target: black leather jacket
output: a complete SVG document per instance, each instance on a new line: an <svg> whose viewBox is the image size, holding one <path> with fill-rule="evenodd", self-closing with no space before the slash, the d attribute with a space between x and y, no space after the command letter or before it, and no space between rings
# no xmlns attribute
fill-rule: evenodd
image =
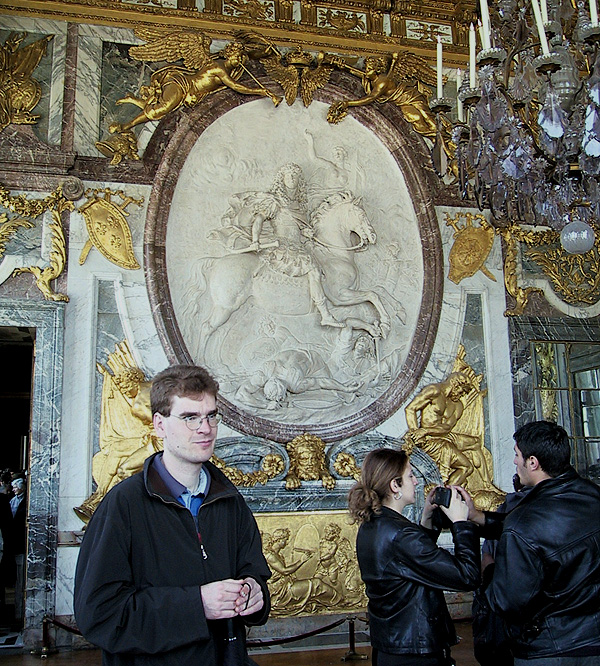
<svg viewBox="0 0 600 666"><path fill-rule="evenodd" d="M389 654L422 654L441 651L457 642L456 634L446 606L443 590L465 591L474 589L478 585L480 577L480 559L478 530L474 524L463 521L453 524L452 531L455 547L454 555L436 545L438 533L411 522L393 510L383 507L380 514L360 526L357 537L357 554L362 577L366 585L372 647Z"/></svg>
<svg viewBox="0 0 600 666"><path fill-rule="evenodd" d="M487 595L490 605L506 619L514 643L513 652L519 658L537 658L557 655L600 655L600 489L571 470L563 475L538 483L512 512L505 514L486 513L486 537L489 530L504 527L497 550L495 570Z"/></svg>

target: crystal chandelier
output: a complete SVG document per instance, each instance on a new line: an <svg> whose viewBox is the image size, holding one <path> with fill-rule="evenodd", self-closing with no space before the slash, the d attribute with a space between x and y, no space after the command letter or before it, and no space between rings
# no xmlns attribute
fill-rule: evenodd
<svg viewBox="0 0 600 666"><path fill-rule="evenodd" d="M583 253L594 245L594 232L591 227L600 217L600 31L595 0L577 0L577 7L567 0L516 0L498 0L489 16L486 0L481 0L482 24L479 29L482 49L475 55L475 33L472 25L469 75L460 84L457 103L458 121L453 126L454 168L463 197L474 197L480 207L489 206L496 226L507 226L514 222L548 227L561 233L561 243L568 252ZM432 109L438 113L445 111L443 100L432 100Z"/></svg>

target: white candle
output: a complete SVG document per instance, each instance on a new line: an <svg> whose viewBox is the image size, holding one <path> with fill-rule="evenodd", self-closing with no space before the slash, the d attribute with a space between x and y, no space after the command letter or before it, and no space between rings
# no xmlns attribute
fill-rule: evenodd
<svg viewBox="0 0 600 666"><path fill-rule="evenodd" d="M463 104L459 98L458 94L460 90L462 82L462 69L457 69L456 79L457 101L457 117L459 122L464 122Z"/></svg>
<svg viewBox="0 0 600 666"><path fill-rule="evenodd" d="M482 48L483 49L485 50L485 41L484 32L481 20L479 20L477 29L479 34L479 37Z"/></svg>
<svg viewBox="0 0 600 666"><path fill-rule="evenodd" d="M487 0L480 0L480 4L482 25L483 30L482 31L483 40L482 41L482 46L484 50L491 48L491 43L490 22L489 11L488 7Z"/></svg>
<svg viewBox="0 0 600 666"><path fill-rule="evenodd" d="M442 45L441 38L439 35L437 38L437 97L442 99L443 95L443 90L442 67Z"/></svg>
<svg viewBox="0 0 600 666"><path fill-rule="evenodd" d="M537 28L541 45L543 55L549 55L549 48L545 32L541 14L540 6L538 0L531 0Z"/></svg>
<svg viewBox="0 0 600 666"><path fill-rule="evenodd" d="M542 20L545 26L549 21L548 17L547 4L547 0L541 0L540 4Z"/></svg>
<svg viewBox="0 0 600 666"><path fill-rule="evenodd" d="M590 15L591 25L595 27L598 26L598 16L597 5L596 0L590 0Z"/></svg>
<svg viewBox="0 0 600 666"><path fill-rule="evenodd" d="M476 85L476 40L475 29L473 23L470 24L469 43L469 88L474 89Z"/></svg>

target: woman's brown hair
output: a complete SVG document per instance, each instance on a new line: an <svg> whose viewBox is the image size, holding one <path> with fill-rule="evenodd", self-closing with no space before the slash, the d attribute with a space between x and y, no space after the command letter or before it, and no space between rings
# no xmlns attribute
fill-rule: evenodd
<svg viewBox="0 0 600 666"><path fill-rule="evenodd" d="M410 461L405 451L383 448L369 452L365 458L361 470L361 480L354 485L350 491L348 499L349 505L349 510L354 522L362 523L370 520L373 515L380 513L383 501L390 490L390 484L393 479L401 479Z"/></svg>

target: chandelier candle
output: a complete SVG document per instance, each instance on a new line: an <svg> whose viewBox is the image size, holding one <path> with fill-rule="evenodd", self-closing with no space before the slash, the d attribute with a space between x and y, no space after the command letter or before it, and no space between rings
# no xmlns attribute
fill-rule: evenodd
<svg viewBox="0 0 600 666"><path fill-rule="evenodd" d="M491 38L490 23L489 10L487 0L480 0L480 4L482 25L482 48L485 50L489 50L491 47Z"/></svg>
<svg viewBox="0 0 600 666"><path fill-rule="evenodd" d="M443 97L443 90L442 67L442 45L441 38L439 35L437 38L437 96L439 100Z"/></svg>
<svg viewBox="0 0 600 666"><path fill-rule="evenodd" d="M469 38L469 85L470 89L475 89L476 85L476 41L475 28L472 22L470 25Z"/></svg>
<svg viewBox="0 0 600 666"><path fill-rule="evenodd" d="M531 0L537 28L538 32L543 55L548 55L550 53L546 35L542 18L540 7L538 0Z"/></svg>

